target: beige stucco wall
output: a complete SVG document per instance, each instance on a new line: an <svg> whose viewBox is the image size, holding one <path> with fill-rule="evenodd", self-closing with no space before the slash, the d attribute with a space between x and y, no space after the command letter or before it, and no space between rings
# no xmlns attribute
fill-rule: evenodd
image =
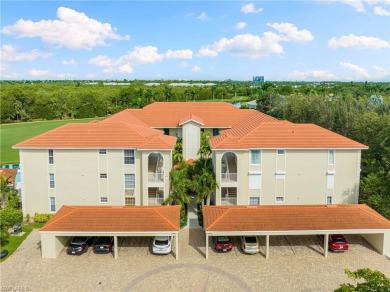
<svg viewBox="0 0 390 292"><path fill-rule="evenodd" d="M334 165L328 165L328 150L302 149L286 149L284 155L277 155L277 149L263 149L261 152L261 165L250 165L250 156L248 150L236 150L232 151L224 150L214 150L213 153L215 170L218 183L220 187L216 193L216 204L220 205L221 187L237 187L238 195L237 204L241 205L245 205L249 204L249 196L260 197L261 203L266 205L273 204L284 204L288 205L299 204L325 204L327 195L332 195L333 204L357 203L360 166L360 150L335 150L335 161ZM224 153L232 152L237 156L238 172L238 181L236 185L229 183L223 183L221 180L221 160ZM253 190L249 189L249 172L254 173L261 173L261 188ZM331 190L327 188L327 172L334 173L334 186ZM278 196L284 197L284 203L276 203L274 198ZM276 179L276 173L285 173L284 179Z"/></svg>
<svg viewBox="0 0 390 292"><path fill-rule="evenodd" d="M56 236L52 233L41 233L41 246L42 258L56 258L60 253L70 239L70 237L66 236Z"/></svg>
<svg viewBox="0 0 390 292"><path fill-rule="evenodd" d="M24 215L29 214L33 217L35 213L50 213L50 197L56 197L56 211L63 205L124 205L124 174L135 174L135 186L134 193L136 205L145 205L147 201L148 175L147 170L149 152L160 152L164 156L165 180L163 186L165 195L169 194L169 172L172 166L171 150L159 151L135 151L135 165L127 165L123 164L123 149L107 149L107 155L100 155L97 149L54 149L54 165L48 165L48 149L37 150L23 149L23 185L24 189L23 206ZM55 173L55 189L49 189L49 173ZM100 203L100 197L108 197L108 203ZM108 174L106 179L99 178L101 173Z"/></svg>
<svg viewBox="0 0 390 292"><path fill-rule="evenodd" d="M390 257L390 230L382 234L362 234L363 237L379 252L383 255L386 255Z"/></svg>

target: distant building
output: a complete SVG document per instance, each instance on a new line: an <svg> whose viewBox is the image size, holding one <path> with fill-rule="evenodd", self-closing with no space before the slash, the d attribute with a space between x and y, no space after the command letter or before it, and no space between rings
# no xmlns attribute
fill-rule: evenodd
<svg viewBox="0 0 390 292"><path fill-rule="evenodd" d="M253 76L253 82L258 82L263 83L264 81L264 76Z"/></svg>

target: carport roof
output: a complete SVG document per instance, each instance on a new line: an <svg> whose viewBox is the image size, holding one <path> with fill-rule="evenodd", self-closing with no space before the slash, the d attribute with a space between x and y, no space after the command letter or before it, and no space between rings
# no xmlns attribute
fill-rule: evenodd
<svg viewBox="0 0 390 292"><path fill-rule="evenodd" d="M266 231L331 230L360 229L390 229L390 221L385 218L365 204L346 204L344 205L312 205L268 206L203 206L204 222L204 229L206 232L211 231Z"/></svg>
<svg viewBox="0 0 390 292"><path fill-rule="evenodd" d="M177 232L180 228L180 206L63 206L39 231L63 231L76 232L80 231L91 232Z"/></svg>

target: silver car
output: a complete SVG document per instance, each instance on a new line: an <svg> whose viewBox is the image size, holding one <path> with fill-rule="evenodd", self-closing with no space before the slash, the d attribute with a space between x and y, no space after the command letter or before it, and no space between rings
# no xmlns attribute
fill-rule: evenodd
<svg viewBox="0 0 390 292"><path fill-rule="evenodd" d="M167 254L171 253L172 249L172 237L170 236L158 236L154 238L152 246L152 250L154 254Z"/></svg>
<svg viewBox="0 0 390 292"><path fill-rule="evenodd" d="M259 253L260 249L260 248L257 236L243 236L240 238L241 242L241 248L244 253L251 254Z"/></svg>

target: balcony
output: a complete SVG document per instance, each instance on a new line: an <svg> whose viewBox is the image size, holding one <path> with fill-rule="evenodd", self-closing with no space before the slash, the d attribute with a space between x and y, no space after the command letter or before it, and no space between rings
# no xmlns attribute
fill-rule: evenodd
<svg viewBox="0 0 390 292"><path fill-rule="evenodd" d="M222 197L221 200L221 205L237 205L237 198L235 197Z"/></svg>
<svg viewBox="0 0 390 292"><path fill-rule="evenodd" d="M221 173L221 181L224 182L237 182L237 173L233 173L225 172L226 173Z"/></svg>
<svg viewBox="0 0 390 292"><path fill-rule="evenodd" d="M153 197L149 197L148 200L148 205L152 206L157 205L162 205L164 201L164 199L162 198Z"/></svg>
<svg viewBox="0 0 390 292"><path fill-rule="evenodd" d="M148 175L148 182L156 182L156 183L160 182L164 182L164 173L153 173L149 172Z"/></svg>

